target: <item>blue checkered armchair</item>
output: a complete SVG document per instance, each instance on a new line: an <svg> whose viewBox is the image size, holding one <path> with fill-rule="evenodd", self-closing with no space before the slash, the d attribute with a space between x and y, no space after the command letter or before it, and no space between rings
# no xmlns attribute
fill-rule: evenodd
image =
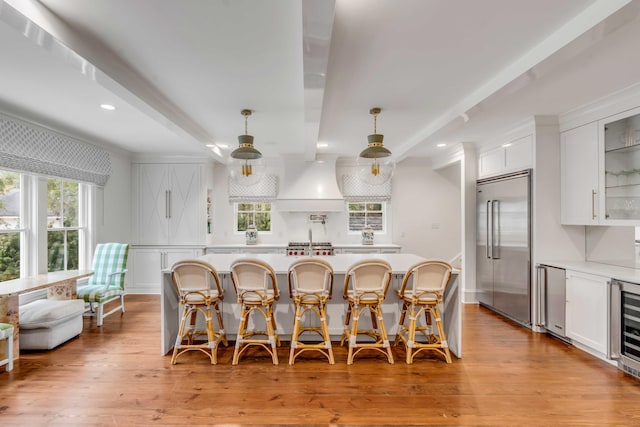
<svg viewBox="0 0 640 427"><path fill-rule="evenodd" d="M90 311L89 314L97 317L97 326L102 326L104 318L120 309L124 314L124 288L126 268L128 253L128 244L116 243L103 243L96 246L92 267L94 274L90 276L86 285L78 287L77 294L78 298L83 300L89 304ZM119 298L120 304L107 312L104 312L104 305Z"/></svg>

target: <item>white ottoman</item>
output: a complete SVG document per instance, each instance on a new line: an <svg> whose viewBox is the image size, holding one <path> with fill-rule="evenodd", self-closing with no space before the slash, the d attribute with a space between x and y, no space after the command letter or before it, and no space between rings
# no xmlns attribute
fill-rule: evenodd
<svg viewBox="0 0 640 427"><path fill-rule="evenodd" d="M19 341L21 350L49 350L80 334L83 328L83 321L82 317L85 310L84 300L60 300L40 299L19 307Z"/></svg>

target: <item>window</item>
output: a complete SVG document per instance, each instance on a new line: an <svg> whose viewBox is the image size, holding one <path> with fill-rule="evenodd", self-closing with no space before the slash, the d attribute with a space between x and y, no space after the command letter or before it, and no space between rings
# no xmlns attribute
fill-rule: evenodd
<svg viewBox="0 0 640 427"><path fill-rule="evenodd" d="M12 172L4 171L0 171L0 281L4 281L14 279L20 277L21 245L22 235L24 231L21 219L21 197L20 174Z"/></svg>
<svg viewBox="0 0 640 427"><path fill-rule="evenodd" d="M359 232L366 226L370 227L375 231L385 232L385 226L384 215L386 206L384 202L370 203L348 203L349 219L349 232Z"/></svg>
<svg viewBox="0 0 640 427"><path fill-rule="evenodd" d="M48 272L79 269L79 245L80 235L84 230L79 219L79 183L57 179L47 179L47 193L48 263Z"/></svg>
<svg viewBox="0 0 640 427"><path fill-rule="evenodd" d="M249 224L254 224L258 231L271 231L271 203L235 203L236 213L236 232L245 232Z"/></svg>

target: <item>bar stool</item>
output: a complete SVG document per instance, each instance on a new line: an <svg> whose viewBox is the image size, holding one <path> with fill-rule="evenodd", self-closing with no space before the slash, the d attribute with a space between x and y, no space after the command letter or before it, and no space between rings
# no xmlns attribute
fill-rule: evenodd
<svg viewBox="0 0 640 427"><path fill-rule="evenodd" d="M0 341L6 340L6 353L5 358L0 360L0 366L6 365L6 371L8 372L13 370L13 357L14 359L13 350L14 328L12 324L0 323Z"/></svg>
<svg viewBox="0 0 640 427"><path fill-rule="evenodd" d="M251 346L258 346L264 348L271 355L274 365L278 365L277 347L280 343L273 311L273 305L279 298L279 294L276 275L271 266L259 260L246 258L233 262L230 268L231 276L237 296L238 304L241 304L241 312L232 364L236 366L242 353ZM248 325L251 314L256 311L265 318L265 330L247 330ZM265 339L252 338L256 336L265 336Z"/></svg>
<svg viewBox="0 0 640 427"><path fill-rule="evenodd" d="M348 303L348 310L346 314L344 331L341 340L341 346L346 340L349 349L348 353L347 364L352 364L355 356L364 349L373 349L386 355L390 364L394 363L383 318L382 307L389 285L392 273L391 266L385 261L377 259L366 259L352 265L345 274L344 292L343 297ZM366 311L370 312L372 329L358 329L360 316ZM357 342L357 335L366 335L374 339L374 342Z"/></svg>
<svg viewBox="0 0 640 427"><path fill-rule="evenodd" d="M217 364L217 348L221 340L225 345L228 345L219 304L223 299L223 292L217 272L210 264L199 260L184 260L173 265L171 274L173 283L183 309L178 332L171 361L171 364L176 364L178 357L187 351L194 350L201 351L209 356L212 364ZM197 330L196 323L198 313L203 314L206 325L206 330ZM194 337L207 335L207 343L194 344ZM219 328L216 332L213 322L212 310L216 313Z"/></svg>
<svg viewBox="0 0 640 427"><path fill-rule="evenodd" d="M330 264L323 260L315 258L310 258L299 260L291 264L288 270L288 280L290 296L294 303L295 311L295 318L290 347L289 364L293 365L296 357L305 351L310 350L318 351L327 357L331 365L335 364L326 318L326 305L332 294L334 275L333 269ZM323 341L319 343L304 343L299 341L300 335L307 332L317 333L322 337ZM301 326L300 323L307 312L315 313L320 321L320 326Z"/></svg>
<svg viewBox="0 0 640 427"><path fill-rule="evenodd" d="M424 350L432 350L444 356L447 363L452 363L451 357L446 338L439 307L443 302L443 296L451 275L452 267L449 263L442 261L424 261L413 266L406 272L398 296L403 302L395 344L402 340L405 345L406 353L406 363L411 364L415 355ZM425 325L418 325L418 320L423 312L425 316ZM420 337L424 342L416 340L416 333ZM438 333L434 332L433 320ZM408 316L408 325L404 324Z"/></svg>

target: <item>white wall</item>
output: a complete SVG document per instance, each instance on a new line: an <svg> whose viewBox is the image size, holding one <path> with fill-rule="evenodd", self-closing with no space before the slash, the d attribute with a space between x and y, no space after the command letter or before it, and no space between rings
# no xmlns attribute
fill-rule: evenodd
<svg viewBox="0 0 640 427"><path fill-rule="evenodd" d="M112 168L112 174L104 188L98 190L96 205L96 237L97 243L106 242L118 242L129 243L133 242L131 195L132 191L131 168L131 158L125 154L108 150Z"/></svg>
<svg viewBox="0 0 640 427"><path fill-rule="evenodd" d="M461 253L461 225L460 162L436 171L432 170L427 159L406 159L398 165L393 180L393 228L394 242L403 246L403 252L413 253L428 258L450 259Z"/></svg>

